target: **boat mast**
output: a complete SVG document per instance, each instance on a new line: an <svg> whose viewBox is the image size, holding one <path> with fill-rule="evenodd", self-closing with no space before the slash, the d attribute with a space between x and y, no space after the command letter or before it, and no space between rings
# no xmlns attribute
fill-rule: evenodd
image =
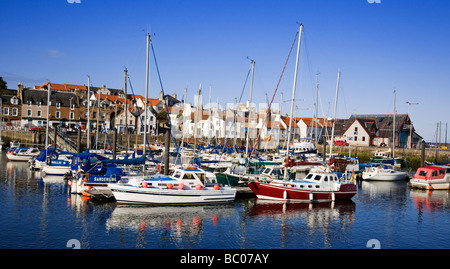
<svg viewBox="0 0 450 269"><path fill-rule="evenodd" d="M128 132L128 112L127 95L127 69L126 67L124 71L125 81L124 89L125 91L125 127L127 139L126 150L126 154L128 154L129 148L129 141L130 143ZM137 143L136 145L136 152L137 150Z"/></svg>
<svg viewBox="0 0 450 269"><path fill-rule="evenodd" d="M47 121L46 131L46 135L45 144L46 154L47 152L48 146L49 128L49 122L50 106L50 102L51 88L51 84L49 81L48 85L48 89L47 104L47 116L46 123Z"/></svg>
<svg viewBox="0 0 450 269"><path fill-rule="evenodd" d="M90 147L90 113L90 76L88 76L88 84L87 107L88 111L87 112L88 119L87 120L87 148L89 151ZM50 102L49 100L48 102Z"/></svg>
<svg viewBox="0 0 450 269"><path fill-rule="evenodd" d="M334 136L335 125L336 117L337 102L338 98L338 94L340 78L340 71L338 70L337 84L336 88L335 103L334 112L333 121L331 137L330 146L330 159L332 156L332 152Z"/></svg>
<svg viewBox="0 0 450 269"><path fill-rule="evenodd" d="M250 91L250 95L249 100L247 104L247 112L248 110L247 122L246 147L245 155L247 158L248 154L249 139L250 123L250 105L252 101L253 82L254 73L254 69L255 61L253 60L251 60L251 80ZM244 123L245 125L245 122Z"/></svg>
<svg viewBox="0 0 450 269"><path fill-rule="evenodd" d="M395 126L396 122L395 119L396 113L395 109L396 110L395 106L396 96L396 92L394 89L394 103L393 120L393 136L392 151L393 149L392 156L393 160L395 157ZM394 163L395 165L395 161L394 159Z"/></svg>
<svg viewBox="0 0 450 269"><path fill-rule="evenodd" d="M293 120L292 119L294 104L295 94L297 81L298 67L299 58L302 33L303 26L304 25L300 24L299 31L299 37L297 49L297 54L296 59L295 70L293 87L291 105L289 122L288 131L287 152L287 157L289 156L290 142L291 133L292 125ZM287 178L287 168L285 165L284 170L284 180L288 179Z"/></svg>
<svg viewBox="0 0 450 269"><path fill-rule="evenodd" d="M197 128L197 123L198 109L200 102L201 88L202 88L201 84L200 84L198 92L197 101L196 111L194 115L194 147L194 151L193 155L195 160L197 144L196 142Z"/></svg>
<svg viewBox="0 0 450 269"><path fill-rule="evenodd" d="M315 104L314 119L314 124L315 128L314 128L315 146L317 150L318 143L317 132L318 112L318 92L319 86L318 79L319 71L316 75L316 100Z"/></svg>
<svg viewBox="0 0 450 269"><path fill-rule="evenodd" d="M146 145L147 131L148 103L148 98L149 78L149 51L151 39L150 40L150 35L151 34L147 33L147 40L146 69L146 90L145 105L144 124L144 132L143 145L144 143L143 152L144 157L146 153ZM167 152L164 154L168 154ZM128 112L127 110L126 113Z"/></svg>

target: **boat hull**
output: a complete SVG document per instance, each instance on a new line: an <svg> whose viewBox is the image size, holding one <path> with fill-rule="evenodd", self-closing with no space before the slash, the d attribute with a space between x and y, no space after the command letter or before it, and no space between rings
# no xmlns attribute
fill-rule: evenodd
<svg viewBox="0 0 450 269"><path fill-rule="evenodd" d="M226 186L236 187L237 186L242 186L246 184L242 182L246 182L249 180L248 176L240 175L233 175L226 173L216 173L216 179L218 183L223 185Z"/></svg>
<svg viewBox="0 0 450 269"><path fill-rule="evenodd" d="M47 175L64 175L69 172L71 171L70 167L64 166L44 166L42 169L43 172Z"/></svg>
<svg viewBox="0 0 450 269"><path fill-rule="evenodd" d="M450 181L449 183L446 179L436 180L438 179L432 180L428 180L418 179L412 178L410 181L411 187L420 189L435 190L449 190L450 188Z"/></svg>
<svg viewBox="0 0 450 269"><path fill-rule="evenodd" d="M210 189L194 190L165 189L155 188L139 188L132 186L128 186L125 184L108 184L118 204L129 204L152 205L176 205L199 204L204 204L225 203L234 201L236 193L235 189L228 188L219 190Z"/></svg>
<svg viewBox="0 0 450 269"><path fill-rule="evenodd" d="M349 199L353 197L357 192L357 188L353 183L347 184L342 184L338 191L317 191L305 189L293 188L271 184L259 182L249 182L248 185L249 187L255 194L259 199L264 199L301 202L324 202L336 200L341 199Z"/></svg>
<svg viewBox="0 0 450 269"><path fill-rule="evenodd" d="M386 173L369 174L363 172L362 177L363 180L383 181L396 181L405 180L408 176L409 175L405 172L399 172L390 174Z"/></svg>
<svg viewBox="0 0 450 269"><path fill-rule="evenodd" d="M9 160L12 161L28 161L35 156L33 155L20 155L7 153L6 155Z"/></svg>

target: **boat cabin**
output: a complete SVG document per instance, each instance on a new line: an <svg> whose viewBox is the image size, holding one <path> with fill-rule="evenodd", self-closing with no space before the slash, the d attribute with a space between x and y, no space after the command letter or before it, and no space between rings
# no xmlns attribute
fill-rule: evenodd
<svg viewBox="0 0 450 269"><path fill-rule="evenodd" d="M167 177L157 177L159 176L145 178L142 183L142 177L139 185L145 188L154 187L158 188L162 188L194 189L202 189L205 185L205 171L194 167L186 169L176 169L171 176Z"/></svg>
<svg viewBox="0 0 450 269"><path fill-rule="evenodd" d="M312 190L319 191L335 191L339 190L341 182L338 177L335 173L331 173L321 172L323 173L312 172L307 175L304 179L300 180L280 180L272 181L272 183L285 186L285 187L289 187L309 190L314 191Z"/></svg>
<svg viewBox="0 0 450 269"><path fill-rule="evenodd" d="M415 179L431 180L438 179L443 179L447 173L450 173L450 167L448 166L424 166L426 167L422 167L417 170L414 176Z"/></svg>

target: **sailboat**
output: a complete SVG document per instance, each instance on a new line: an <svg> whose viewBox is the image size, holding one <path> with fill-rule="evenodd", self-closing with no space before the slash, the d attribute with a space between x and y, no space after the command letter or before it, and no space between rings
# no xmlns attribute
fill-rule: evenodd
<svg viewBox="0 0 450 269"><path fill-rule="evenodd" d="M367 166L362 173L362 179L365 180L393 181L398 180L404 180L408 177L408 173L402 171L398 171L390 168L386 165L379 166ZM391 161L394 162L395 158L394 154L395 152L395 118L396 114L395 107L395 89L394 92L394 102L393 125L393 132L392 149L393 149L392 153L392 157ZM393 166L396 163L392 163Z"/></svg>
<svg viewBox="0 0 450 269"><path fill-rule="evenodd" d="M342 181L328 169L314 171L309 173L303 180L292 180L288 179L288 174L287 167L285 166L282 180L277 179L273 180L269 183L265 183L261 181L253 181L248 183L249 187L259 199L306 202L310 202L333 201L337 199L348 199L356 195L357 189L354 182L347 181ZM303 26L301 23L299 30L299 36L293 88L291 106L291 118L292 116L297 78L299 55ZM291 125L288 130L288 144L287 142L288 151L287 156L289 156Z"/></svg>

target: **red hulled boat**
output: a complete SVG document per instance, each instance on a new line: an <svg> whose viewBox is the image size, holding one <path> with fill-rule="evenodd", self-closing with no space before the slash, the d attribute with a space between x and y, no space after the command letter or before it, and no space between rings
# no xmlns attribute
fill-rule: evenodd
<svg viewBox="0 0 450 269"><path fill-rule="evenodd" d="M279 200L297 202L319 202L332 201L342 199L351 199L357 192L357 188L353 179L347 180L338 179L337 175L328 171L315 171L309 173L303 180L274 180L270 183L266 183L254 181L248 183L249 188L252 190L259 199Z"/></svg>

